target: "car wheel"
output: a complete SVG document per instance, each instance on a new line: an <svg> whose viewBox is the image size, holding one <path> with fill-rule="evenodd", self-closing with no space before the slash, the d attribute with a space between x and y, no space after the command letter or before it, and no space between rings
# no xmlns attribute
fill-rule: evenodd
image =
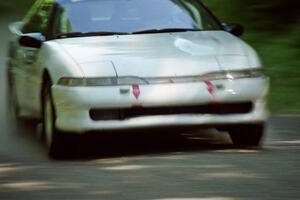
<svg viewBox="0 0 300 200"><path fill-rule="evenodd" d="M235 146L250 147L256 147L260 146L264 133L264 124L255 124L251 125L237 125L230 128L229 131L228 131L232 141Z"/></svg>
<svg viewBox="0 0 300 200"><path fill-rule="evenodd" d="M51 85L50 83L46 83L43 92L43 110L42 108L43 114L43 130L45 142L48 149L49 156L52 158L60 158L65 155L65 144L66 142L64 133L58 131L55 126L55 121L56 117L53 102L52 100Z"/></svg>

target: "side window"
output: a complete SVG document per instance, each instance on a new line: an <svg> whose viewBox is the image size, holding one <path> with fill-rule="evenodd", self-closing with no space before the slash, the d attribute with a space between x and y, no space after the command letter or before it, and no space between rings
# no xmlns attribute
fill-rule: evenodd
<svg viewBox="0 0 300 200"><path fill-rule="evenodd" d="M54 7L54 0L45 0L43 1L37 2L33 7L24 20L25 23L22 32L25 33L30 33L37 32L41 33L45 35L47 30L51 15L52 11Z"/></svg>
<svg viewBox="0 0 300 200"><path fill-rule="evenodd" d="M57 28L56 29L56 33L72 32L72 27L71 23L69 19L67 10L65 8L61 8L60 11L59 19Z"/></svg>

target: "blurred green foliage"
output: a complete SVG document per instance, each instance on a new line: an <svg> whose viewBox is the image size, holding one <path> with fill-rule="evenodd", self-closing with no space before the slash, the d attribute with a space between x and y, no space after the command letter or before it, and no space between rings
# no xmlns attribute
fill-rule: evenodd
<svg viewBox="0 0 300 200"><path fill-rule="evenodd" d="M1 0L0 3L0 17L10 15L23 16L33 3L36 0Z"/></svg>
<svg viewBox="0 0 300 200"><path fill-rule="evenodd" d="M266 72L271 78L271 91L269 97L270 107L273 112L288 113L300 113L300 0L208 0L202 0L218 17L222 22L231 23L238 23L244 25L246 32L242 38L250 44L257 50L261 57L265 66ZM3 1L0 2L0 15L13 14L20 16L24 15L25 12L35 0L15 0Z"/></svg>

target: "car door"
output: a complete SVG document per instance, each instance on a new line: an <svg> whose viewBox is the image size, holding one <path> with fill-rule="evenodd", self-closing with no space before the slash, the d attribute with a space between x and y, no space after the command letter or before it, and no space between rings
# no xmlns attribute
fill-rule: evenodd
<svg viewBox="0 0 300 200"><path fill-rule="evenodd" d="M16 66L14 70L16 79L15 80L15 84L18 102L20 107L24 110L39 113L40 88L41 81L40 78L40 67L37 61L39 53L40 48L35 48L23 46L19 45L17 49L17 61ZM25 18L23 28L21 29L22 35L40 36L42 38L46 39L46 37L54 4L54 0L42 0L36 2Z"/></svg>

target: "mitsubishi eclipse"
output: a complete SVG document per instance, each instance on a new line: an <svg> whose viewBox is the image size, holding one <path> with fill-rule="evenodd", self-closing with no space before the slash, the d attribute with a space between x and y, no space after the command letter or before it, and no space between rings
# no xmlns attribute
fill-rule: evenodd
<svg viewBox="0 0 300 200"><path fill-rule="evenodd" d="M59 156L70 141L65 137L70 134L83 134L92 131L104 131L141 129L167 127L187 127L210 126L229 133L234 144L245 146L258 146L264 133L264 125L267 119L266 96L268 92L269 80L264 74L260 60L255 51L238 37L243 33L243 27L239 25L229 25L221 23L199 0L37 0L22 21L10 24L12 39L9 46L9 58L7 71L9 104L13 115L18 119L22 117L39 119L43 125L43 132L50 156Z"/></svg>

